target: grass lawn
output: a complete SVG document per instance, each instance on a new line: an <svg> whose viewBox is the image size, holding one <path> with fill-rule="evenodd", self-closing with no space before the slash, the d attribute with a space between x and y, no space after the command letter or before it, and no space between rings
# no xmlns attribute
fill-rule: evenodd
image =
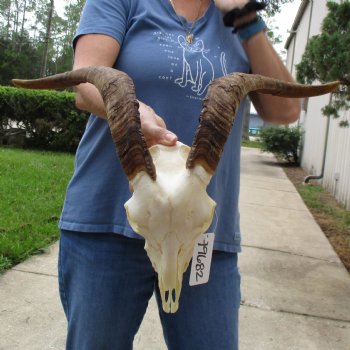
<svg viewBox="0 0 350 350"><path fill-rule="evenodd" d="M283 169L292 183L293 183L316 220L347 269L350 273L350 211L345 209L343 205L337 202L336 199L321 186L316 184L304 185L303 181L306 175L307 175L303 169L299 167L284 165Z"/></svg>
<svg viewBox="0 0 350 350"><path fill-rule="evenodd" d="M322 187L318 185L308 185L310 186L299 185L297 188L303 199L327 237L350 273L350 211L346 210L344 206L336 201L334 197L330 194Z"/></svg>
<svg viewBox="0 0 350 350"><path fill-rule="evenodd" d="M243 147L257 148L261 148L262 143L259 141L253 140L255 141L251 140L248 140L250 141L242 141L241 144Z"/></svg>
<svg viewBox="0 0 350 350"><path fill-rule="evenodd" d="M66 187L73 171L74 157L69 154L34 151L4 148L0 148L0 272L22 261L31 255L38 253L43 248L58 239L58 231L57 224L63 203Z"/></svg>

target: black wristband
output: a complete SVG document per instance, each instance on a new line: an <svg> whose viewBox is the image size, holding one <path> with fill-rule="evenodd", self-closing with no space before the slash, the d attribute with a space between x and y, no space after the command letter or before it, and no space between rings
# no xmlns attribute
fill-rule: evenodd
<svg viewBox="0 0 350 350"><path fill-rule="evenodd" d="M255 0L252 0L246 4L243 8L239 9L236 8L230 11L224 15L223 19L224 25L228 27L232 27L233 26L233 22L238 18L242 17L250 13L255 11L259 11L265 9L266 5L267 4L263 2L259 2Z"/></svg>
<svg viewBox="0 0 350 350"><path fill-rule="evenodd" d="M259 21L260 17L256 16L255 18L250 21L243 24L239 26L234 26L233 29L232 33L236 33L237 31L245 28L250 26L255 23Z"/></svg>

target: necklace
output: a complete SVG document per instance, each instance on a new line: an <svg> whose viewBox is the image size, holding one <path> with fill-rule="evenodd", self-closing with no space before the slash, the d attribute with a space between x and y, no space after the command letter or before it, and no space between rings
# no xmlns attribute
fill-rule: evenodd
<svg viewBox="0 0 350 350"><path fill-rule="evenodd" d="M199 5L197 15L193 22L192 23L191 27L189 29L183 22L183 21L177 13L176 9L174 5L173 0L169 0L170 3L184 30L186 34L186 40L188 44L192 44L193 42L194 36L192 32L197 21L199 19L201 7L202 7L202 0L199 0Z"/></svg>

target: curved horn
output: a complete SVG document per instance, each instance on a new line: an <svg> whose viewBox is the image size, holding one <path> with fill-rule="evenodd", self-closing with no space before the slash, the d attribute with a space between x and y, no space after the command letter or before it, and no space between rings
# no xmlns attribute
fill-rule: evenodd
<svg viewBox="0 0 350 350"><path fill-rule="evenodd" d="M206 97L203 102L203 108L200 115L200 123L197 129L191 149L187 161L186 166L190 169L199 164L204 167L208 173L213 174L216 168L232 126L236 112L243 97L249 93L254 91L265 94L270 94L283 97L310 97L325 94L335 90L339 86L339 82L334 82L327 84L316 86L311 86L284 82L270 78L258 75L239 73L235 73L220 78L213 81L210 86Z"/></svg>
<svg viewBox="0 0 350 350"><path fill-rule="evenodd" d="M141 130L141 125L138 108L138 103L135 94L133 82L127 74L112 68L95 66L93 67L88 67L40 79L30 80L20 80L16 79L12 80L13 84L20 87L35 89L41 89L64 88L88 82L96 86L102 96L106 110L108 122L117 153L123 168L129 180L131 180L141 171L145 171L154 181L156 178L156 172L153 161L146 144L144 136Z"/></svg>

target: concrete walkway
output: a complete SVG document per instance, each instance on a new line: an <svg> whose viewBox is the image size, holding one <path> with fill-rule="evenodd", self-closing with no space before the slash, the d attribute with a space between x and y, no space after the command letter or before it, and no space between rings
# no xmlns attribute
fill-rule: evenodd
<svg viewBox="0 0 350 350"><path fill-rule="evenodd" d="M263 154L256 150L245 148L242 155L241 211L243 238L243 252L240 256L240 268L242 276L242 299L240 333L240 350L350 350L350 277L297 193L295 189L271 155ZM23 350L64 349L66 323L58 298L56 265L58 246L54 245L44 254L33 258L17 266L0 277L0 350L18 349ZM136 350L166 350L154 301L152 298L145 318L134 342Z"/></svg>

